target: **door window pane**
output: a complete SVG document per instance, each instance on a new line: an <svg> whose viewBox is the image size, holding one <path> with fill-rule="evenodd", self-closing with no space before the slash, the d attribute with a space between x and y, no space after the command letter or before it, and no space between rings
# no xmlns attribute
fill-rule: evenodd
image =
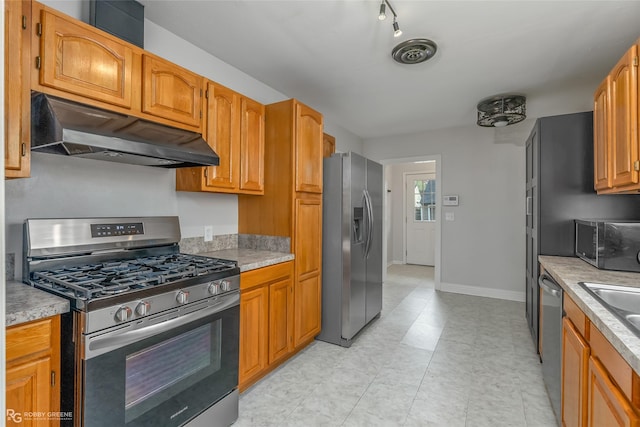
<svg viewBox="0 0 640 427"><path fill-rule="evenodd" d="M435 187L436 181L431 179L427 180L414 180L414 203L415 215L414 217L415 221L435 221L435 208L436 200Z"/></svg>

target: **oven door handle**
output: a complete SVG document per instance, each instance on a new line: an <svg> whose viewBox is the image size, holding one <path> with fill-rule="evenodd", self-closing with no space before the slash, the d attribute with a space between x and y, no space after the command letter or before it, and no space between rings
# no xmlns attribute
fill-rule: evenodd
<svg viewBox="0 0 640 427"><path fill-rule="evenodd" d="M239 304L240 297L238 292L232 295L228 295L209 306L181 316L137 329L126 331L119 330L93 338L87 338L87 346L85 354L85 360L145 339L166 331L170 328L175 328L220 312L226 309Z"/></svg>

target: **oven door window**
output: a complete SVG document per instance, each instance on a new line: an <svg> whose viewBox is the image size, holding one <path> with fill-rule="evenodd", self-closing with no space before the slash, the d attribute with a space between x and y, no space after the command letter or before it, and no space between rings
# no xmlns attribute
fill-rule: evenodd
<svg viewBox="0 0 640 427"><path fill-rule="evenodd" d="M223 312L162 333L147 339L85 361L85 396L84 415L85 425L91 425L100 419L106 425L141 426L155 425L170 426L179 426L206 409L237 386L238 350L238 307L234 307Z"/></svg>

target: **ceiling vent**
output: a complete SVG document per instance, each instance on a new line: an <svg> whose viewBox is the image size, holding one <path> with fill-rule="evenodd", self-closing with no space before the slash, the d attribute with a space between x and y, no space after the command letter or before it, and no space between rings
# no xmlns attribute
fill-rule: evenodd
<svg viewBox="0 0 640 427"><path fill-rule="evenodd" d="M392 56L395 61L402 64L417 64L426 61L434 56L437 50L437 44L431 40L422 38L417 39L411 39L398 44L392 51Z"/></svg>
<svg viewBox="0 0 640 427"><path fill-rule="evenodd" d="M523 121L526 117L526 97L519 95L501 95L484 99L477 104L477 125L484 127L502 127Z"/></svg>

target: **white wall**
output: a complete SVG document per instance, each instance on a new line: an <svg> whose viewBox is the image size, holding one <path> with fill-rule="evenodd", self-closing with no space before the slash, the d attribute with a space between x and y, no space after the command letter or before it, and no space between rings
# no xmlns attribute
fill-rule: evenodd
<svg viewBox="0 0 640 427"><path fill-rule="evenodd" d="M520 300L524 300L525 224L524 220L525 164L524 142L530 131L532 123L529 121L509 127L508 131L480 128L474 125L410 135L369 139L364 140L364 155L377 161L433 155L441 155L442 195L459 194L460 204L456 207L442 207L442 218L448 210L455 213L455 221L442 221L441 260L441 289L450 291Z"/></svg>
<svg viewBox="0 0 640 427"><path fill-rule="evenodd" d="M175 171L162 169L34 153L32 157L31 178L5 181L6 195L6 213L5 226L7 234L6 252L16 254L16 278L21 278L22 238L22 224L25 218L54 217L154 215L176 215L180 217L182 237L204 236L204 225L214 225L214 234L237 234L237 195L206 194L175 191ZM229 65L160 27L145 19L145 49L265 104L275 102L292 97L278 92L254 78ZM336 143L341 151L352 150L362 152L362 140L339 126L326 122L326 131L336 137ZM77 0L57 1L45 0L44 3L77 19L88 20L88 3Z"/></svg>

